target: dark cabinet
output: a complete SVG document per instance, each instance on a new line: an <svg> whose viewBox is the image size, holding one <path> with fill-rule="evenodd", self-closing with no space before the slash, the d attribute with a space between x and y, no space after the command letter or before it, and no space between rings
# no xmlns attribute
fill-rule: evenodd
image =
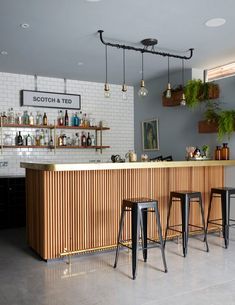
<svg viewBox="0 0 235 305"><path fill-rule="evenodd" d="M4 178L0 178L0 228L13 228L18 227L25 226L26 220L26 215L25 192L25 178L21 177L6 177L8 178L2 177Z"/></svg>

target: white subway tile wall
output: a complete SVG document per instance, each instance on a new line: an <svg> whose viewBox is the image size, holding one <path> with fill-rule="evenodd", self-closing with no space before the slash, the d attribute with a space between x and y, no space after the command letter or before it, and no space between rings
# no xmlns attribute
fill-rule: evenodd
<svg viewBox="0 0 235 305"><path fill-rule="evenodd" d="M93 161L110 162L110 158L112 154L118 154L124 157L127 151L134 149L134 104L133 87L128 87L127 100L122 99L121 85L111 85L111 98L105 99L103 93L103 83L88 82L73 80L66 80L67 93L77 94L81 94L81 109L83 113L87 113L90 117L94 118L97 123L103 121L111 129L103 132L103 145L109 145L110 148L104 149L101 155L99 150L97 152L93 149L59 149L54 152L54 150L45 149L21 148L4 148L0 157L0 161L8 161L8 167L0 167L0 176L11 176L24 175L24 169L20 168L20 162L25 162L29 161L36 162L44 161L57 162L89 162ZM54 120L56 120L58 115L58 109L49 108L23 107L20 106L20 90L35 90L35 85L34 76L6 73L0 72L0 112L7 111L12 107L16 113L26 110L36 115L36 111L45 112L47 113L49 124L54 124ZM64 92L64 79L43 77L37 76L37 88L39 91L60 92ZM9 134L14 138L17 132L21 131L22 135L35 134L35 129L3 128L2 135ZM70 131L65 133L72 135L76 130ZM71 117L73 110L68 110L69 116Z"/></svg>

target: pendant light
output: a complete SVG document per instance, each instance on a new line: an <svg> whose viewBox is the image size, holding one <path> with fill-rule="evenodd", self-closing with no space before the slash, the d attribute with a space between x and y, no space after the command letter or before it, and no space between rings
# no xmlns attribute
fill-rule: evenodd
<svg viewBox="0 0 235 305"><path fill-rule="evenodd" d="M122 93L122 98L123 100L127 100L127 87L125 81L125 49L123 49L123 78Z"/></svg>
<svg viewBox="0 0 235 305"><path fill-rule="evenodd" d="M167 98L171 98L171 90L170 77L169 62L169 55L168 57L168 81L166 93L165 97Z"/></svg>
<svg viewBox="0 0 235 305"><path fill-rule="evenodd" d="M107 45L105 45L105 65L106 63L105 78L104 93L104 97L106 98L110 98L111 95L109 85L107 79L108 73L108 69L107 54Z"/></svg>
<svg viewBox="0 0 235 305"><path fill-rule="evenodd" d="M145 86L144 77L144 64L143 55L143 51L142 54L142 78L140 84L140 88L138 92L138 94L140 97L144 97L148 95L148 91Z"/></svg>
<svg viewBox="0 0 235 305"><path fill-rule="evenodd" d="M186 100L184 92L184 59L182 59L182 87L183 89L182 96L180 104L182 106L186 106Z"/></svg>

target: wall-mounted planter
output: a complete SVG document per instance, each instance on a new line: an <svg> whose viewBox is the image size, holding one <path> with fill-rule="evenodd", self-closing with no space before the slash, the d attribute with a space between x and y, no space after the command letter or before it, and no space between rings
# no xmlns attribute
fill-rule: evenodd
<svg viewBox="0 0 235 305"><path fill-rule="evenodd" d="M182 99L183 90L180 90L174 91L172 89L171 98L166 98L164 93L163 92L162 99L162 105L165 107L169 107L180 106L180 103Z"/></svg>
<svg viewBox="0 0 235 305"><path fill-rule="evenodd" d="M199 121L198 124L198 129L199 133L217 133L218 131L218 123L214 122L210 122L206 120L202 121Z"/></svg>

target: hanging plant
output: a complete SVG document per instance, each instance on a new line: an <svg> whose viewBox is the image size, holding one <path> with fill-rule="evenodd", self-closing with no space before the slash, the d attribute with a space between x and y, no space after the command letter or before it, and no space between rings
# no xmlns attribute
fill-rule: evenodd
<svg viewBox="0 0 235 305"><path fill-rule="evenodd" d="M218 122L218 139L221 140L226 136L228 137L228 139L230 138L231 134L234 130L235 114L235 110L224 110L219 113Z"/></svg>
<svg viewBox="0 0 235 305"><path fill-rule="evenodd" d="M198 104L203 94L203 89L202 82L199 78L198 80L194 79L193 80L189 80L186 85L184 90L186 101L186 105L191 108L195 108Z"/></svg>

